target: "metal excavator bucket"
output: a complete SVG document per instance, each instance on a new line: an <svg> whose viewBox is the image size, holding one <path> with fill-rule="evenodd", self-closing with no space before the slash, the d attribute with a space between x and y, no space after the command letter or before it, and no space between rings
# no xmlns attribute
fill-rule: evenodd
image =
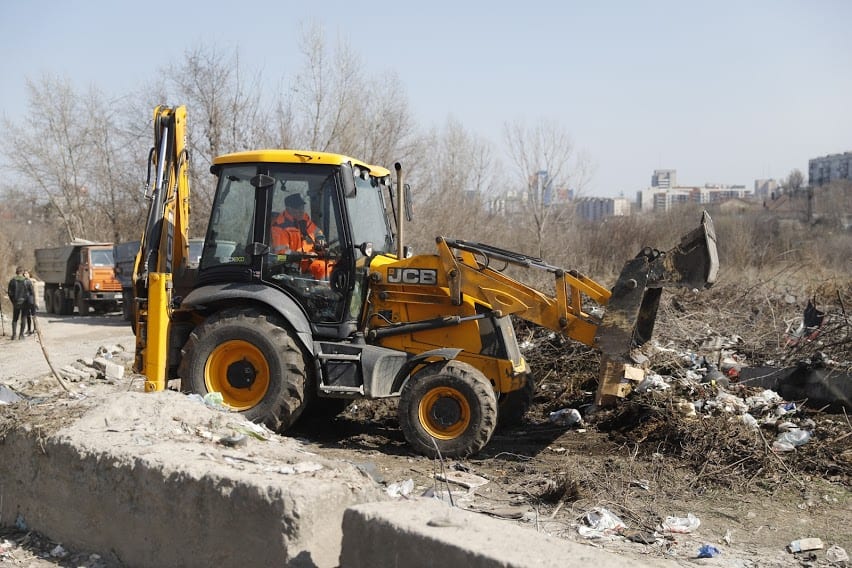
<svg viewBox="0 0 852 568"><path fill-rule="evenodd" d="M682 237L678 245L652 262L652 267L648 285L689 287L699 289L711 287L716 281L718 266L718 260L715 230L709 214L705 210L702 214L700 226Z"/></svg>
<svg viewBox="0 0 852 568"><path fill-rule="evenodd" d="M596 341L601 353L601 371L595 404L604 406L613 402L615 398L626 396L635 382L645 377L642 370L631 366L630 351L651 339L663 287L686 287L700 290L711 286L717 279L718 261L715 230L709 214L704 211L698 227L682 237L678 245L665 253L645 247L635 259L627 262L613 288Z"/></svg>

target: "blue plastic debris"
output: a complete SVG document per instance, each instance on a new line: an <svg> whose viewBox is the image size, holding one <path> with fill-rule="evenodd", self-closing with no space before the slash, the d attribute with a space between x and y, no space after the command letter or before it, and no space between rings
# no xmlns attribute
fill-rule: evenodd
<svg viewBox="0 0 852 568"><path fill-rule="evenodd" d="M705 544L700 547L697 558L712 558L721 554L721 551L713 545Z"/></svg>

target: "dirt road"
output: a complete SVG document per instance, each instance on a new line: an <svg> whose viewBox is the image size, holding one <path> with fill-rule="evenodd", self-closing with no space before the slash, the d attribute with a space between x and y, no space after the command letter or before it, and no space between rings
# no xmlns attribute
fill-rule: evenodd
<svg viewBox="0 0 852 568"><path fill-rule="evenodd" d="M548 420L548 414L566 394L566 382L556 373L539 373L539 392L528 420L516 429L498 432L488 447L478 455L466 460L436 461L412 453L398 428L393 401L355 403L334 419L306 417L289 435L301 438L314 453L355 463L395 495L432 493L457 505L562 537L648 561L656 558L674 560L687 567L702 562L726 566L800 566L802 561L828 566L825 553L832 544L852 552L852 497L844 476L808 474L791 468L791 458L766 452L760 436L705 416L681 422L664 415L655 415L651 400L592 418L582 425L560 426ZM102 344L121 344L132 351L133 335L118 315L103 317L47 317L40 320L44 345L56 368L82 357L93 357ZM34 337L12 343L6 338L0 344L0 381L24 392L58 392L58 382L45 376L50 372ZM603 509L616 516L628 527L617 535L586 538L578 534L588 518L604 514ZM11 548L32 564L0 560L0 567L66 565L59 559L36 559L58 544L33 538L28 548ZM791 541L809 537L820 538L825 546L810 558L807 554L792 555L786 548ZM745 440L754 446L744 449L744 457L719 467L719 449L736 447ZM134 389L132 377L111 385L86 381L72 384L76 389ZM668 516L682 523L701 523L690 533L658 530ZM102 566L101 559L79 552L75 566ZM703 545L711 545L720 552L715 559L695 561ZM752 470L743 469L752 451L764 459ZM455 479L475 486L471 489L436 478ZM705 455L704 467L696 466L696 454ZM842 433L843 417L831 417ZM590 392L573 393L577 402Z"/></svg>
<svg viewBox="0 0 852 568"><path fill-rule="evenodd" d="M0 380L7 384L12 383L22 383L40 378L50 373L49 361L57 369L70 364L83 357L94 357L98 347L107 344L122 345L129 353L134 350L135 338L128 322L124 321L119 315L91 316L83 318L76 316L61 316L38 314L37 325L41 334L46 358L36 335L27 336L22 340L11 341L10 330L6 329L5 334L0 340Z"/></svg>

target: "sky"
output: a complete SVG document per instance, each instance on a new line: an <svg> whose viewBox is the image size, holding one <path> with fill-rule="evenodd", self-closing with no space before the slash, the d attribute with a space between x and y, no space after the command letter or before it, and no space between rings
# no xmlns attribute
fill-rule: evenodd
<svg viewBox="0 0 852 568"><path fill-rule="evenodd" d="M847 0L583 1L566 0L513 2L365 0L324 2L187 0L160 5L122 0L0 0L0 115L18 122L28 110L26 82L48 75L66 78L81 92L93 85L108 95L122 96L144 87L142 82L200 45L239 51L240 63L277 79L295 72L303 61L298 44L301 27L319 25L331 43L342 36L360 58L369 77L396 73L421 128L440 127L451 117L471 132L500 148L507 123L554 123L569 133L577 151L587 157L595 172L582 192L585 196L631 197L649 184L654 169L676 169L679 185L725 184L752 187L755 179L786 177L795 168L807 175L808 159L852 150L852 3Z"/></svg>

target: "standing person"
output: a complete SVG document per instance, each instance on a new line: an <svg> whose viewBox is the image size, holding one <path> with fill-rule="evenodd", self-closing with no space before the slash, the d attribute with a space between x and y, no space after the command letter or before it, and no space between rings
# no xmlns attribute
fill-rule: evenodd
<svg viewBox="0 0 852 568"><path fill-rule="evenodd" d="M34 319L36 311L35 294L35 286L33 280L30 275L29 271L25 270L23 274L29 285L29 291L27 299L26 315L27 327L27 335L32 335L34 332Z"/></svg>
<svg viewBox="0 0 852 568"><path fill-rule="evenodd" d="M28 296L34 296L33 284L23 276L24 270L22 267L16 267L16 275L9 281L7 292L13 307L12 340L16 340L16 331L18 321L20 317L20 332L17 337L21 341L24 337L24 333Z"/></svg>

